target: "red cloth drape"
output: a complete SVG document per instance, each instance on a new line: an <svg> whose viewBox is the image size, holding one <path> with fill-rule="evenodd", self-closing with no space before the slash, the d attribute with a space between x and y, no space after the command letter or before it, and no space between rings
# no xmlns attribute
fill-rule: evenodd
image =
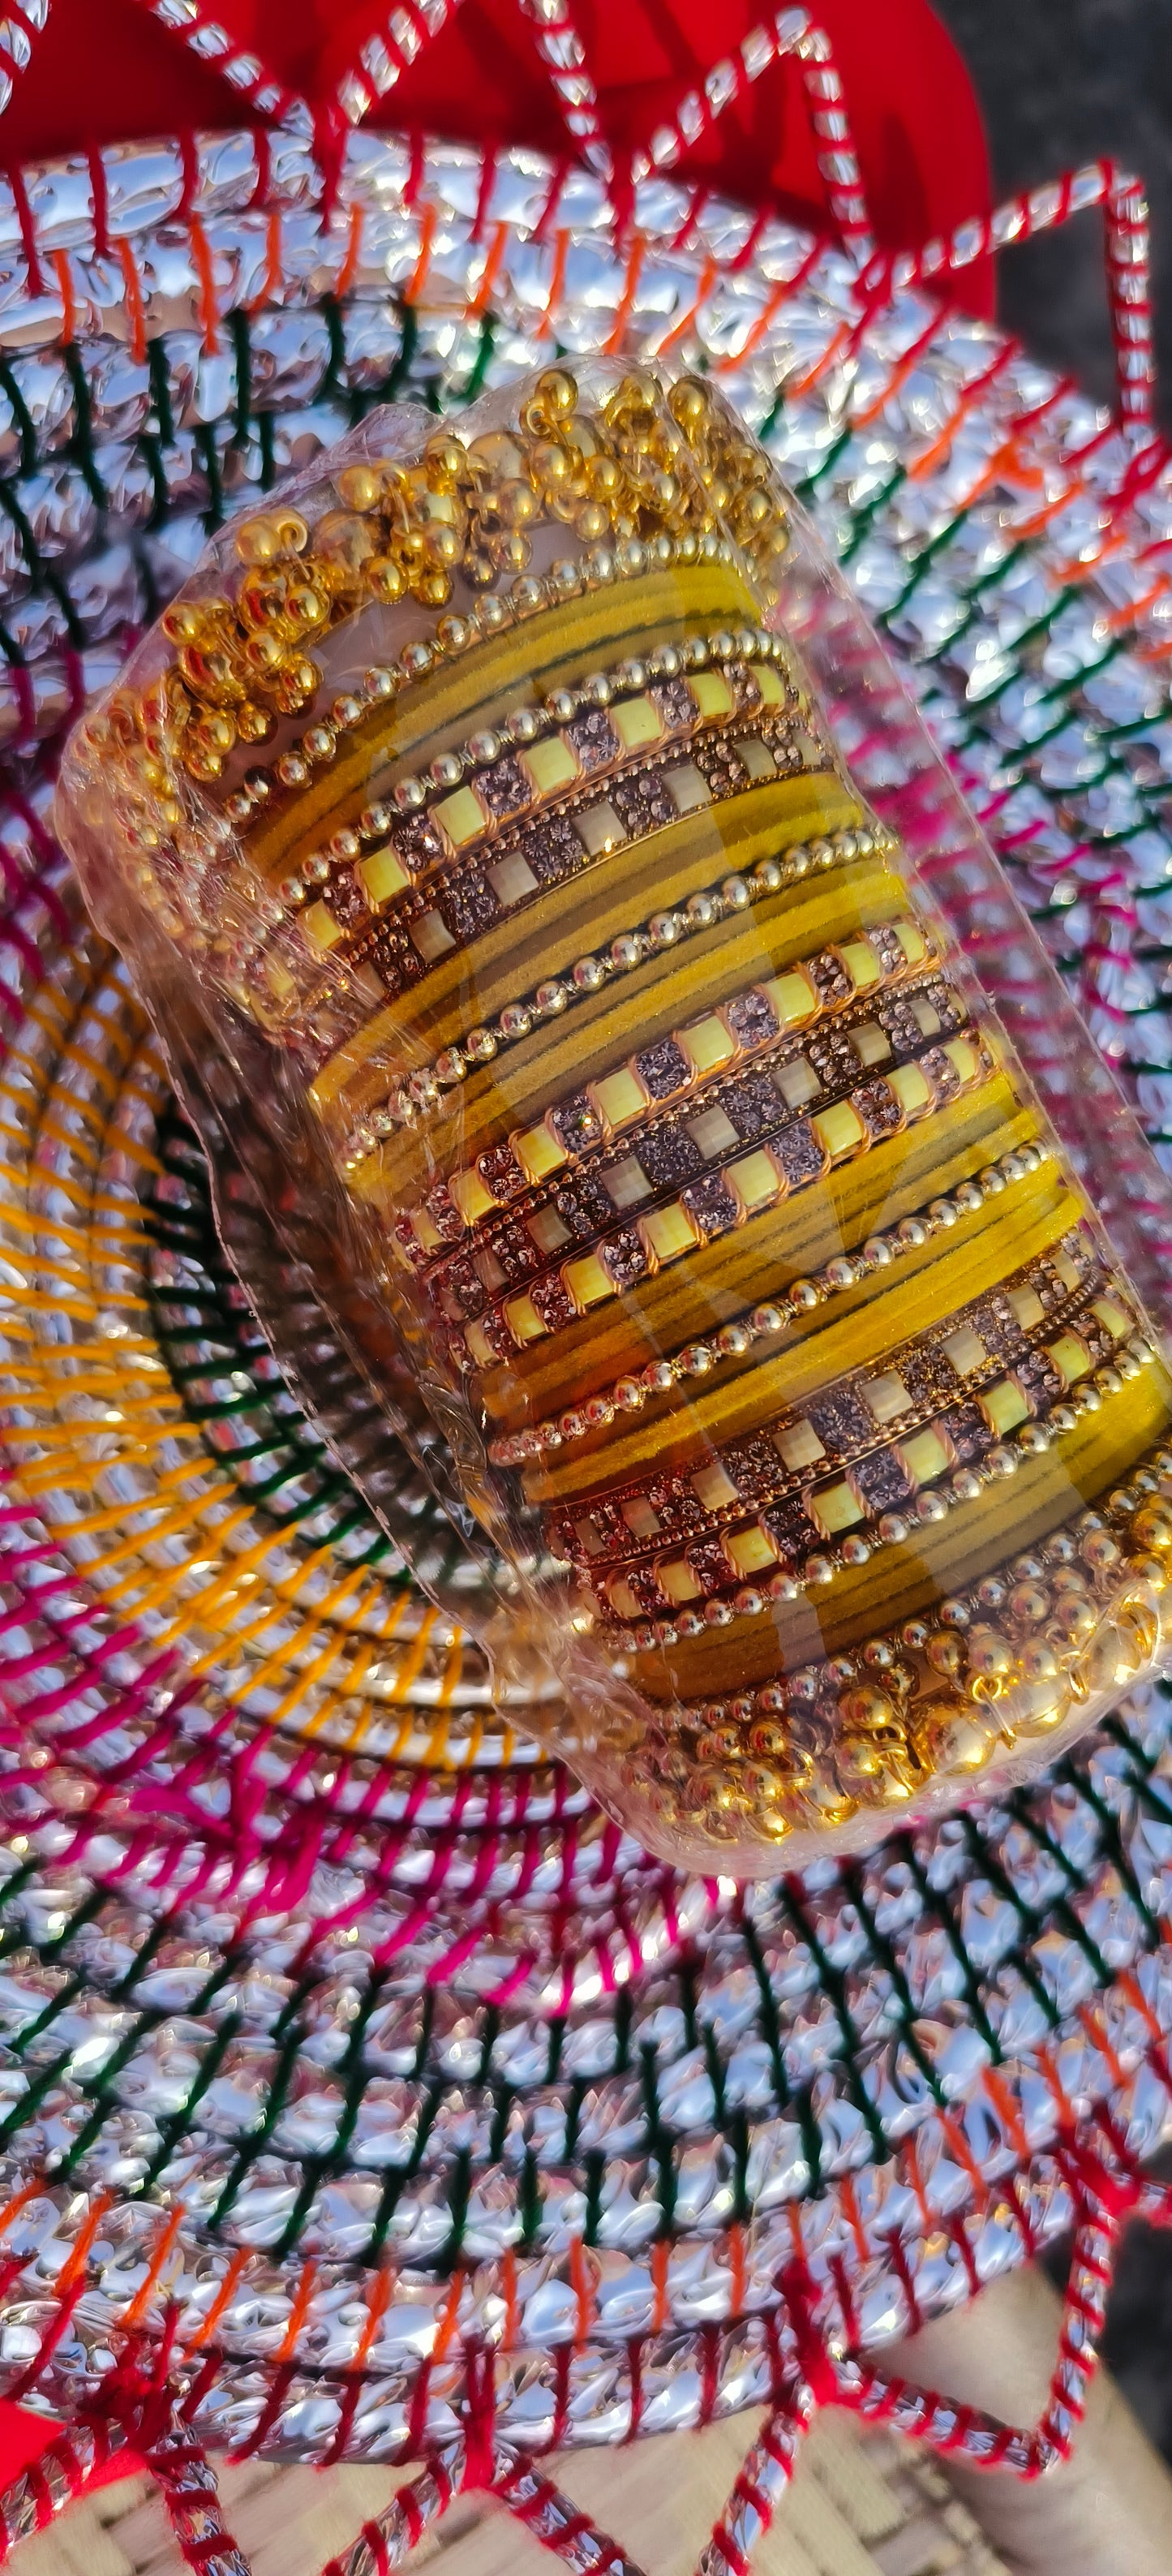
<svg viewBox="0 0 1172 2576"><path fill-rule="evenodd" d="M836 49L879 239L885 247L909 247L988 207L988 166L980 117L967 73L948 34L921 0L825 0L816 11ZM16 160L105 141L248 120L250 111L208 64L201 63L136 0L54 0L2 125L0 159ZM384 122L486 142L526 142L557 155L566 149L566 133L530 27L513 0L466 0L384 102ZM603 123L618 157L651 132L669 105L768 12L749 0L578 0L576 16L602 106ZM796 66L791 62L773 66L681 165L714 187L757 204L773 202L805 224L826 229L827 216ZM288 85L320 108L367 33L386 22L389 0L217 0L215 14L239 43L253 49ZM964 285L970 301L987 302L989 279L970 271Z"/></svg>

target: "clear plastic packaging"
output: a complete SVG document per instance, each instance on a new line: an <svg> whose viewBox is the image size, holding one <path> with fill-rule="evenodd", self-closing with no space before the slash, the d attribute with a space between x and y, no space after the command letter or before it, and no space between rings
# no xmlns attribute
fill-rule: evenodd
<svg viewBox="0 0 1172 2576"><path fill-rule="evenodd" d="M708 382L596 364L531 377L442 424L416 409L378 411L324 464L221 533L110 696L77 727L62 769L57 819L99 923L127 954L221 1181L245 1166L289 1255L472 1548L452 1609L492 1653L499 1693L665 1859L746 1875L845 1846L1037 1765L1168 1654L1172 1387L1163 1346L1169 1190L865 621L757 446ZM369 1500L410 1559L409 1520L372 1458L357 1462ZM252 1231L247 1276L279 1350L283 1325ZM304 1332L295 1355L306 1396L332 1421Z"/></svg>

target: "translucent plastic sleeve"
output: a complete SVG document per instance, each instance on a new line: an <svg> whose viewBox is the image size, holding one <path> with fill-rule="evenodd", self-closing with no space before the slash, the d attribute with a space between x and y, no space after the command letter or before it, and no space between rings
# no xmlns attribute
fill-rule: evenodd
<svg viewBox="0 0 1172 2576"><path fill-rule="evenodd" d="M651 1849L674 1861L749 1876L880 1832L1040 1763L1165 1657L1172 1522L1172 1404L1161 1285L1172 1228L1167 1186L865 621L757 446L709 382L596 364L533 375L445 424L418 410L377 411L329 459L220 535L113 691L76 729L62 771L57 817L98 921L128 957L210 1155L225 1234L278 1349L290 1259L473 1549L453 1609L492 1655L499 1692ZM370 1452L346 1463L409 1560L412 1519ZM231 1174L243 1165L271 1225L233 1242ZM303 1333L295 1366L334 1439L341 1434Z"/></svg>

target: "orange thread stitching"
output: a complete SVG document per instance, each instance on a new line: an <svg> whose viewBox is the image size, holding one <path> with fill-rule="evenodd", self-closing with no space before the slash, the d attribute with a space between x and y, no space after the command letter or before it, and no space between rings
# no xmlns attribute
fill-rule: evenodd
<svg viewBox="0 0 1172 2576"><path fill-rule="evenodd" d="M580 2350L588 2339L594 2311L595 2297L594 2281L581 2238L576 2236L571 2242L569 2259L570 2277L576 2303L575 2348Z"/></svg>
<svg viewBox="0 0 1172 2576"><path fill-rule="evenodd" d="M633 304L646 251L646 242L641 234L635 233L632 238L628 256L626 273L611 332L602 345L602 355L614 355L620 351Z"/></svg>
<svg viewBox="0 0 1172 2576"><path fill-rule="evenodd" d="M248 2249L239 2248L232 2254L222 2283L204 2320L189 2340L188 2349L192 2352L199 2351L211 2338L220 2319L232 2298L238 2283L251 2258Z"/></svg>
<svg viewBox="0 0 1172 2576"><path fill-rule="evenodd" d="M683 339L696 320L720 271L718 262L710 255L705 261L692 304L680 319L659 341L653 354L660 358Z"/></svg>
<svg viewBox="0 0 1172 2576"><path fill-rule="evenodd" d="M852 2177L848 2175L843 2178L841 2189L842 2205L861 2263L865 2265L871 2262L871 2252L862 2222Z"/></svg>
<svg viewBox="0 0 1172 2576"><path fill-rule="evenodd" d="M218 355L220 344L218 326L220 320L212 254L204 226L198 214L191 214L188 219L188 228L194 266L199 286L198 311L204 335L204 350L207 355Z"/></svg>
<svg viewBox="0 0 1172 2576"><path fill-rule="evenodd" d="M745 2231L741 2222L734 2222L728 2232L728 2252L730 2279L730 2311L733 2317L739 2317L744 2311L747 2283L747 2269Z"/></svg>
<svg viewBox="0 0 1172 2576"><path fill-rule="evenodd" d="M839 326L819 358L801 375L785 384L784 390L787 401L792 401L805 395L834 364L851 342L857 328L844 323ZM756 344L751 334L743 349L723 362L721 371L729 371L739 366ZM757 337L761 336L771 315L767 307L758 327ZM776 297L786 290L775 290Z"/></svg>
<svg viewBox="0 0 1172 2576"><path fill-rule="evenodd" d="M1169 584L1167 576L1163 576L1137 601L1127 603L1107 613L1106 622L1108 632L1122 631L1127 625L1136 622L1168 592Z"/></svg>
<svg viewBox="0 0 1172 2576"><path fill-rule="evenodd" d="M539 338L550 336L553 332L557 313L563 293L570 235L564 228L556 231L553 266L545 310L535 335Z"/></svg>
<svg viewBox="0 0 1172 2576"><path fill-rule="evenodd" d="M1058 2110L1061 2124L1065 2129L1073 2126L1073 2107L1065 2092L1047 2047L1039 2047L1036 2062Z"/></svg>
<svg viewBox="0 0 1172 2576"><path fill-rule="evenodd" d="M74 2247L57 2275L54 2287L59 2296L63 2295L85 2270L91 2246L101 2223L111 2205L110 2195L104 2193L99 2195L87 2217Z"/></svg>
<svg viewBox="0 0 1172 2576"><path fill-rule="evenodd" d="M396 2267L387 2263L377 2274L369 2298L366 2322L357 2346L352 2367L355 2372L363 2369L373 2346L379 2326L390 2302L398 2277Z"/></svg>
<svg viewBox="0 0 1172 2576"><path fill-rule="evenodd" d="M518 2274L515 2254L511 2248L506 2250L502 2261L503 2289L505 2316L503 2349L508 2353L515 2349L520 2327L518 2288ZM36 2187L29 2185L29 2191Z"/></svg>
<svg viewBox="0 0 1172 2576"><path fill-rule="evenodd" d="M437 2362L443 2359L456 2332L460 2305L464 2283L464 2274L458 2270L454 2275L450 2289L436 2326L433 2350L433 2361Z"/></svg>
<svg viewBox="0 0 1172 2576"><path fill-rule="evenodd" d="M33 2179L8 2200L0 2211L0 2239L6 2232L8 2227L30 2200L37 2196L43 2187L40 2179Z"/></svg>
<svg viewBox="0 0 1172 2576"><path fill-rule="evenodd" d="M62 344L67 347L73 343L76 336L76 302L68 253L62 249L50 253L51 263L56 273L62 304L62 321L61 332Z"/></svg>
<svg viewBox="0 0 1172 2576"><path fill-rule="evenodd" d="M258 313L271 297L275 297L283 282L282 237L282 216L280 208L274 208L268 216L266 230L266 254L265 267L257 292L249 302L248 309L250 314Z"/></svg>
<svg viewBox="0 0 1172 2576"><path fill-rule="evenodd" d="M438 219L437 208L433 202L427 200L421 209L419 249L414 270L404 292L404 303L413 308L422 293L429 270L432 246Z"/></svg>
<svg viewBox="0 0 1172 2576"><path fill-rule="evenodd" d="M468 307L469 317L481 315L488 306L502 262L510 228L502 221L494 227L493 238L486 256L482 276L475 295Z"/></svg>
<svg viewBox="0 0 1172 2576"><path fill-rule="evenodd" d="M993 363L965 387L952 412L939 433L907 466L908 479L919 479L932 471L939 460L948 450L956 434L970 411L977 407L984 395L1018 353L1016 344L1009 340Z"/></svg>
<svg viewBox="0 0 1172 2576"><path fill-rule="evenodd" d="M1127 2075L1111 2042L1104 2022L1097 2019L1088 2006L1084 2004L1078 2008L1077 2017L1093 2049L1101 2056L1107 2067L1114 2086L1122 2093L1127 2083Z"/></svg>
<svg viewBox="0 0 1172 2576"><path fill-rule="evenodd" d="M733 372L753 355L763 340L774 317L793 292L796 280L786 280L775 285L756 322L751 327L740 348L718 363L717 373ZM838 335L827 353L827 362L836 352ZM796 388L787 388L787 393L805 390L805 380L801 380ZM846 326L842 326L842 336L849 337Z"/></svg>
<svg viewBox="0 0 1172 2576"><path fill-rule="evenodd" d="M136 2326L144 2313L177 2237L184 2215L182 2206L176 2206L160 2238L145 2278L121 2321L122 2331L127 2332Z"/></svg>
<svg viewBox="0 0 1172 2576"><path fill-rule="evenodd" d="M298 2340L305 2324L316 2281L316 2264L311 2260L307 2260L302 2271L292 2306L288 2326L277 2356L278 2365L285 2363L294 2356Z"/></svg>
<svg viewBox="0 0 1172 2576"><path fill-rule="evenodd" d="M931 2237L937 2230L938 2221L929 2204L924 2186L913 2135L906 2142L904 2159L908 2176L917 2205L926 2236ZM868 2263L871 2259L864 2236L856 2236L856 2247L862 2260Z"/></svg>
<svg viewBox="0 0 1172 2576"><path fill-rule="evenodd" d="M336 298L340 300L348 293L358 268L365 221L364 209L358 201L353 201L349 211L349 235L346 253L335 283L334 292Z"/></svg>
<svg viewBox="0 0 1172 2576"><path fill-rule="evenodd" d="M147 347L142 287L130 242L122 238L116 246L125 285L127 309L130 322L130 352L136 363L141 364L146 361Z"/></svg>
<svg viewBox="0 0 1172 2576"><path fill-rule="evenodd" d="M957 2121L950 2113L941 2107L938 2114L943 2133L953 2155L971 2181L978 2196L983 2197L986 2187L984 2177Z"/></svg>
<svg viewBox="0 0 1172 2576"><path fill-rule="evenodd" d="M1137 1979L1131 1970L1125 1970L1118 1977L1120 1990L1143 2020L1151 2038L1159 2044L1163 2044L1164 2035L1158 2020L1147 2001Z"/></svg>
<svg viewBox="0 0 1172 2576"><path fill-rule="evenodd" d="M994 2068L986 2068L984 2076L984 2089L1005 2126L1018 2153L1025 2163L1029 2161L1032 2153L1028 2136L1016 2104L1006 2082Z"/></svg>

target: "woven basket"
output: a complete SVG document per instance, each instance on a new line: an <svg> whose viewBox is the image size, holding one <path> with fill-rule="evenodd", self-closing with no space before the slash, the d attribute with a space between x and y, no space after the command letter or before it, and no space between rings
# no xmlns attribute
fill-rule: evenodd
<svg viewBox="0 0 1172 2576"><path fill-rule="evenodd" d="M683 353L719 373L843 558L1162 1154L1172 1098L1164 702L1172 477L1151 427L1142 198L1106 163L918 255L873 263L844 141L832 138L844 251L673 182L669 165L694 113L687 101L620 221L599 178L537 158L354 134L327 175L292 129L262 147L251 131L154 148L148 199L140 147L103 151L101 208L81 164L30 170L0 208L31 316L3 359L0 730L7 745L0 1222L4 1268L3 1915L0 2362L6 2392L70 2425L2 2504L9 2541L41 2521L120 2445L150 2462L192 2564L231 2563L201 2453L426 2466L358 2545L352 2568L395 2563L461 2483L488 2485L575 2567L599 2563L581 2520L532 2464L540 2453L770 2409L704 2565L738 2576L815 2406L830 2398L1030 2474L1067 2447L1094 2356L1112 2239L1128 2207L1165 2208L1139 2168L1172 2127L1172 1961L1163 1924L1172 1847L1172 1700L1158 1692L1125 1709L1040 1783L848 1864L750 1890L674 1874L637 1851L493 1701L478 1652L422 1596L344 1473L373 1427L340 1359L329 1447L296 1395L298 1345L328 1329L242 1189L223 1218L238 1261L264 1269L280 1360L216 1240L203 1167L121 968L85 925L45 820L61 730L186 571L209 525L391 395L456 405L555 346ZM875 2349L1075 2224L1070 2317L1043 2423L1020 2434L881 2381ZM1114 422L949 300L964 262L1091 202L1105 207L1124 411ZM387 1453L384 1493L458 1579L462 1549L402 1455Z"/></svg>

